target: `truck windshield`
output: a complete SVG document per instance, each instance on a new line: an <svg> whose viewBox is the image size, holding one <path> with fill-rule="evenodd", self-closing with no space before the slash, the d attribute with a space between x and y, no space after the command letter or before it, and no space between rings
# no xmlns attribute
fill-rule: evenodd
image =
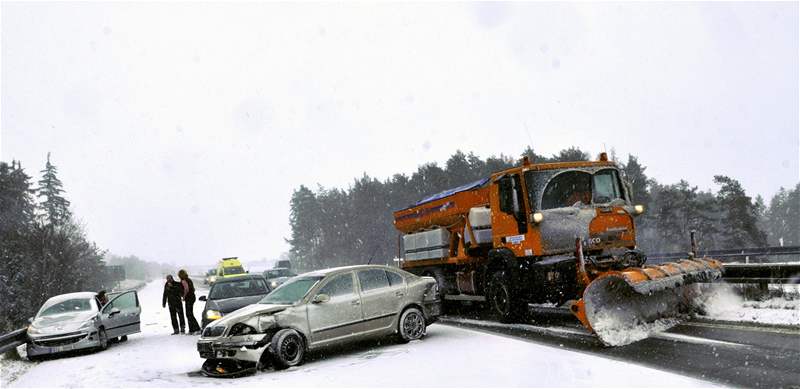
<svg viewBox="0 0 800 389"><path fill-rule="evenodd" d="M295 278L283 284L258 302L262 304L293 304L302 299L315 284L320 281L323 277L319 276L313 277L305 277Z"/></svg>
<svg viewBox="0 0 800 389"><path fill-rule="evenodd" d="M593 173L582 171L568 171L555 175L549 182L542 193L541 210L566 207L584 206L594 204L606 204L618 199L622 199L622 194L617 173L614 169L605 169Z"/></svg>

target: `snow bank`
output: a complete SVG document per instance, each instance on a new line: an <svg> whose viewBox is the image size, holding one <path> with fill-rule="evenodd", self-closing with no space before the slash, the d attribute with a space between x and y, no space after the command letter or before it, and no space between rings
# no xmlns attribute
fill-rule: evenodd
<svg viewBox="0 0 800 389"><path fill-rule="evenodd" d="M21 361L31 368L10 384L11 387L168 387L232 386L255 387L477 387L496 386L515 387L628 387L632 386L683 387L713 386L707 382L632 364L536 344L516 339L437 324L430 327L427 336L423 340L402 345L392 343L380 345L374 342L359 345L348 350L330 350L301 366L284 371L264 371L251 376L228 380L207 378L198 374L202 361L196 351L196 336L172 336L167 313L160 307L161 283L157 280L139 292L143 307L142 333L130 336L128 342L112 345L107 351L46 361L35 364ZM203 305L197 305L198 314Z"/></svg>
<svg viewBox="0 0 800 389"><path fill-rule="evenodd" d="M737 294L732 286L722 284L717 286L708 294L708 298L703 305L704 313L701 317L706 319L715 320L753 323L777 325L800 326L800 300L789 299L784 297L775 297L762 301L747 301Z"/></svg>

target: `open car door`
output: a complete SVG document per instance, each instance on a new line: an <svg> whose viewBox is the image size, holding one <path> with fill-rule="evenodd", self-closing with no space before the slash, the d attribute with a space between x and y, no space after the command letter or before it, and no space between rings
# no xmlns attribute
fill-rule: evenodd
<svg viewBox="0 0 800 389"><path fill-rule="evenodd" d="M106 330L106 334L110 338L118 337L126 335L140 332L140 317L141 309L139 303L138 296L136 291L127 291L114 296L102 309L101 319Z"/></svg>

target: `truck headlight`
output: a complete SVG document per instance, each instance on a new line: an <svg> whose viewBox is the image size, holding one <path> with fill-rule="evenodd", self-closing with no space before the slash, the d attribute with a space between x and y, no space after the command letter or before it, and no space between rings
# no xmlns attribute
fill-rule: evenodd
<svg viewBox="0 0 800 389"><path fill-rule="evenodd" d="M542 222L543 218L543 214L539 212L537 212L532 214L531 219L534 222L532 223L538 224Z"/></svg>
<svg viewBox="0 0 800 389"><path fill-rule="evenodd" d="M206 313L206 318L210 320L216 320L221 318L223 316L222 315L219 311L213 310L207 310Z"/></svg>
<svg viewBox="0 0 800 389"><path fill-rule="evenodd" d="M634 211L635 215L639 215L643 213L644 211L644 206L639 204L634 206Z"/></svg>

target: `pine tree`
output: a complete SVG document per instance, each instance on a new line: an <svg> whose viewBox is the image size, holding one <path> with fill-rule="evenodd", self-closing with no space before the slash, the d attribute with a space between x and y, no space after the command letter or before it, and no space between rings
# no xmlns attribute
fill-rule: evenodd
<svg viewBox="0 0 800 389"><path fill-rule="evenodd" d="M71 217L71 213L69 209L70 202L62 196L63 191L61 182L57 176L57 168L50 162L50 153L48 153L45 169L41 171L43 177L39 182L39 189L37 187L38 197L43 200L40 205L43 221L52 226L62 225L69 221Z"/></svg>
<svg viewBox="0 0 800 389"><path fill-rule="evenodd" d="M730 247L762 246L766 245L766 234L758 228L759 221L757 205L752 202L751 197L747 196L742 186L737 180L724 176L714 176L714 182L721 186L717 196L722 212L722 227L724 235L723 243Z"/></svg>

